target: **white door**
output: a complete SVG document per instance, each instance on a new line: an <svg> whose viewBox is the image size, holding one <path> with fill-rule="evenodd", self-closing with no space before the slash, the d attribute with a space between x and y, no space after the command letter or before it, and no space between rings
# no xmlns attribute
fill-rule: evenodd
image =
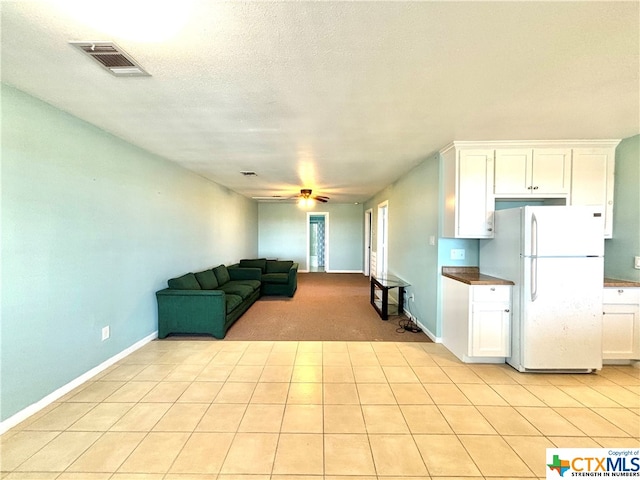
<svg viewBox="0 0 640 480"><path fill-rule="evenodd" d="M387 274L388 264L388 202L386 201L378 205L378 223L377 254L377 268L376 275L380 277Z"/></svg>
<svg viewBox="0 0 640 480"><path fill-rule="evenodd" d="M365 218L364 222L365 226L364 235L364 275L370 276L371 272L371 257L372 227L372 209L365 210Z"/></svg>
<svg viewBox="0 0 640 480"><path fill-rule="evenodd" d="M522 306L520 330L521 366L527 369L599 369L602 365L602 299L603 257L595 258L524 258L523 273L523 289L520 301Z"/></svg>

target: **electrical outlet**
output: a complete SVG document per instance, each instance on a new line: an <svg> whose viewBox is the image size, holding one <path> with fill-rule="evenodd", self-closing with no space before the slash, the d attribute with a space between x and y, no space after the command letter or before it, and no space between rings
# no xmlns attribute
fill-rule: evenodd
<svg viewBox="0 0 640 480"><path fill-rule="evenodd" d="M634 268L636 269L640 269L640 256L635 256L634 259Z"/></svg>
<svg viewBox="0 0 640 480"><path fill-rule="evenodd" d="M110 327L108 326L106 326L102 328L102 341L103 341L107 340L110 336Z"/></svg>
<svg viewBox="0 0 640 480"><path fill-rule="evenodd" d="M453 260L464 260L465 258L465 250L463 249L451 249L450 254L450 259Z"/></svg>
<svg viewBox="0 0 640 480"><path fill-rule="evenodd" d="M435 240L435 236L434 235L430 235L432 236L429 236L429 245L431 246L435 246L436 242Z"/></svg>

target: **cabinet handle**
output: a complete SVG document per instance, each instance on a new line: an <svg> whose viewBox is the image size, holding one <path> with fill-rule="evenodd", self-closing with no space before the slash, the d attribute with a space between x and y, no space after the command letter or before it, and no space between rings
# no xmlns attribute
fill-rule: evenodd
<svg viewBox="0 0 640 480"><path fill-rule="evenodd" d="M623 294L624 292L624 290L623 289L619 289L617 292L619 293L617 294Z"/></svg>
<svg viewBox="0 0 640 480"><path fill-rule="evenodd" d="M488 229L486 230L490 232L494 230L492 228L488 228Z"/></svg>
<svg viewBox="0 0 640 480"><path fill-rule="evenodd" d="M510 309L505 309L505 312L508 313L510 312Z"/></svg>
<svg viewBox="0 0 640 480"><path fill-rule="evenodd" d="M533 187L532 186L528 186L527 189L531 190Z"/></svg>
<svg viewBox="0 0 640 480"><path fill-rule="evenodd" d="M494 292L492 291L495 291L495 287L491 287L490 290L490 291Z"/></svg>
<svg viewBox="0 0 640 480"><path fill-rule="evenodd" d="M532 188L534 189L535 190L536 190L540 187L536 186Z"/></svg>

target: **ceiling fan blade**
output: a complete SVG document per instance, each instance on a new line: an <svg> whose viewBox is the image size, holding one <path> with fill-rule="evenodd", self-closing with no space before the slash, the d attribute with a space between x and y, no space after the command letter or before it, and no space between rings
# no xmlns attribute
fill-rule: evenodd
<svg viewBox="0 0 640 480"><path fill-rule="evenodd" d="M313 198L318 201L323 203L327 203L329 199L329 197L319 196L314 196Z"/></svg>

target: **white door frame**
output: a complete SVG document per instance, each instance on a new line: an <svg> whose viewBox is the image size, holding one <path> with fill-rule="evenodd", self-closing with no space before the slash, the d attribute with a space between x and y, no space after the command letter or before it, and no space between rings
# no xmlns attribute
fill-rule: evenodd
<svg viewBox="0 0 640 480"><path fill-rule="evenodd" d="M306 271L310 273L310 224L311 216L323 216L325 221L325 235L324 239L325 245L324 263L325 263L324 267L325 272L328 272L329 262L329 212L307 212L306 221Z"/></svg>
<svg viewBox="0 0 640 480"><path fill-rule="evenodd" d="M363 272L365 276L371 276L371 270L370 272L371 262L372 232L373 208L365 210L364 215L364 267Z"/></svg>
<svg viewBox="0 0 640 480"><path fill-rule="evenodd" d="M377 229L378 233L377 238L377 262L376 260L377 269L376 276L384 275L387 273L388 265L388 229L389 217L388 200L387 200L378 204L378 208Z"/></svg>

